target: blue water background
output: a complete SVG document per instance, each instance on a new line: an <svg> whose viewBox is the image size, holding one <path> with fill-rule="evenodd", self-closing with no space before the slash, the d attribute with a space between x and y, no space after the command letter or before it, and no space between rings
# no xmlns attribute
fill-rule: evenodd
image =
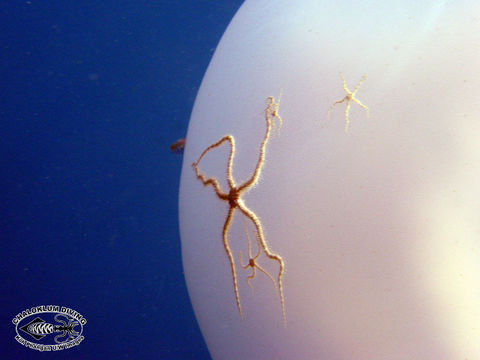
<svg viewBox="0 0 480 360"><path fill-rule="evenodd" d="M203 0L159 1L145 0L45 0L15 1L0 1L0 255L0 358L5 359L208 359L209 355L195 319L185 285L181 262L177 199L182 157L170 153L168 145L185 135L192 106L201 80L218 41L242 0L207 1ZM50 304L67 306L80 312L87 320L84 333L85 339L78 347L56 353L41 352L24 347L15 341L15 328L11 321L17 313L33 306Z"/></svg>

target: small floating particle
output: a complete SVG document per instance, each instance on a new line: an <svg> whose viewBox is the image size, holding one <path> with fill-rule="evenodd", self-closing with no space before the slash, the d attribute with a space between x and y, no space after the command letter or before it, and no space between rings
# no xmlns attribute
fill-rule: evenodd
<svg viewBox="0 0 480 360"><path fill-rule="evenodd" d="M180 138L171 145L170 144L170 149L172 153L177 154L183 154L184 148L186 143L186 139L184 138Z"/></svg>

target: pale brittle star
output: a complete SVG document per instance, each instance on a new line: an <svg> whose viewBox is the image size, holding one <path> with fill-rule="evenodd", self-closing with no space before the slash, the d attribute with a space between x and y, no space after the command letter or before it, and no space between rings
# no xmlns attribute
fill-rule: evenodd
<svg viewBox="0 0 480 360"><path fill-rule="evenodd" d="M251 290L253 295L253 288L250 282L252 280L256 277L256 268L266 275L273 283L276 290L276 284L274 278L262 267L258 264L257 260L261 254L261 247L258 242L258 236L257 232L255 237L257 240L258 250L256 255L252 258L252 247L249 234L248 229L246 222L244 222L245 233L247 238L248 246L248 255L249 259L247 263L243 266L242 253L240 250L239 254L240 264L243 269L247 270L248 268L252 268L252 274L247 277L247 283Z"/></svg>
<svg viewBox="0 0 480 360"><path fill-rule="evenodd" d="M367 75L364 75L360 80L356 86L353 91L350 91L347 86L343 74L340 73L341 80L342 78L343 87L347 94L343 99L337 101L331 105L328 111L328 117L331 111L336 105L347 101L345 112L345 132L349 131L348 130L349 124L349 112L352 100L355 102L367 111L367 117L369 114L369 108L363 104L355 97L356 93L362 84L367 78Z"/></svg>
<svg viewBox="0 0 480 360"><path fill-rule="evenodd" d="M228 233L233 217L235 210L237 209L254 224L255 229L257 236L258 245L269 259L278 262L279 266L279 271L277 280L281 305L283 322L286 324L286 317L283 292L282 279L285 265L281 256L272 252L266 243L261 222L255 213L246 206L241 196L251 188L258 182L262 168L264 164L266 147L270 136L274 120L278 119L278 128L282 123L282 119L278 113L279 105L279 101L275 102L274 97L270 96L266 99L265 120L267 125L265 135L259 149L259 155L256 166L251 177L241 184L237 185L233 177L232 171L235 152L235 141L233 135L226 135L216 142L207 147L202 153L197 161L192 164L194 170L197 178L206 186L211 185L219 199L228 203L229 207L226 219L222 231L223 245L229 259L232 275L234 291L238 310L242 319L243 317L238 288L236 271L234 258L228 242ZM217 179L213 177L209 178L205 177L198 169L198 164L209 151L222 145L225 141L230 143L230 152L227 164L227 180L230 190L227 192L223 192Z"/></svg>

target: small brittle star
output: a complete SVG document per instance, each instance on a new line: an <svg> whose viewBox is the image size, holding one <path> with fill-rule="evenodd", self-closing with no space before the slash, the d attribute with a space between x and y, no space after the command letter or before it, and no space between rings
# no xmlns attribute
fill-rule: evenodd
<svg viewBox="0 0 480 360"><path fill-rule="evenodd" d="M362 77L356 86L353 91L350 91L347 86L344 78L342 73L339 74L342 80L343 87L347 94L343 99L337 101L331 105L328 111L328 116L330 116L330 112L336 105L347 101L345 112L345 132L349 131L348 130L349 122L349 112L352 100L359 105L367 111L367 117L369 114L369 108L365 105L360 102L357 98L355 98L356 93L362 84L367 78L367 75L362 76Z"/></svg>
<svg viewBox="0 0 480 360"><path fill-rule="evenodd" d="M252 258L252 247L249 234L248 229L246 222L244 222L245 233L247 238L248 246L248 255L249 259L247 263L243 265L242 253L240 250L239 254L240 264L243 269L247 270L248 268L252 268L252 274L247 277L247 283L251 290L253 295L253 288L250 282L252 280L256 277L256 269L260 270L263 273L272 281L275 288L276 288L276 284L274 278L262 267L258 264L257 260L261 254L261 247L258 241L258 234L256 234L258 249L257 254Z"/></svg>
<svg viewBox="0 0 480 360"><path fill-rule="evenodd" d="M275 127L274 120L278 120L277 131L282 124L282 119L278 113L279 105L279 101L275 101L273 95L266 98L266 108L264 112L266 124L266 131L263 140L260 145L259 154L256 166L251 177L241 184L237 185L233 177L233 161L235 154L235 141L233 135L226 135L216 142L207 147L201 154L197 161L192 164L194 170L197 178L201 181L204 186L212 186L216 195L219 199L228 203L229 207L226 219L222 231L223 245L229 259L232 275L234 291L237 307L241 317L243 317L238 288L236 270L234 258L229 245L228 234L235 210L239 210L242 214L252 222L255 228L259 250L264 253L270 260L278 262L279 266L278 276L277 280L282 312L283 323L286 327L286 317L284 301L282 279L285 267L283 259L280 255L273 253L267 245L260 220L255 213L246 206L241 196L250 189L255 186L259 179L261 171L265 161L265 156L266 146L272 131L272 127ZM208 178L200 172L198 166L203 157L211 150L220 146L225 142L230 142L230 152L227 164L227 180L229 191L225 193L221 188L217 179L213 177ZM255 271L255 267L259 268L255 262L256 258L252 258L249 254L250 258L249 263Z"/></svg>

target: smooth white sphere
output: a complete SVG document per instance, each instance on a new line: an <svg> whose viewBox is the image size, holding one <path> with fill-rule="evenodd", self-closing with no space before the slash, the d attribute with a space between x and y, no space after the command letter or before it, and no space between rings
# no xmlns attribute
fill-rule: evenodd
<svg viewBox="0 0 480 360"><path fill-rule="evenodd" d="M398 0L385 1L247 0L233 19L214 54L198 94L189 124L180 189L180 224L184 270L193 307L213 359L217 359L434 360L480 360L480 1ZM283 285L287 323L284 327L278 290L267 276L258 270L249 288L247 280L253 269L242 269L238 253L242 251L244 264L249 250L242 215L237 211L227 234L234 259L243 319L237 308L229 259L222 240L222 231L230 205L217 197L212 186L203 186L191 166L206 148L228 134L234 137L236 151L232 175L238 184L250 177L258 160L260 144L265 134L265 100L269 95L277 99L282 91L279 111L284 125L270 136L259 182L240 198L259 217L268 247L285 261ZM226 174L229 144L210 150L197 166L205 176L217 178L223 190L229 192ZM355 98L369 108L369 114L357 102L351 101L348 132L344 132L346 101L328 108L346 96L340 72L351 92L365 73L368 77L357 90ZM279 268L277 263L260 256L259 264L276 278ZM247 219L251 241L255 242L252 222Z"/></svg>

